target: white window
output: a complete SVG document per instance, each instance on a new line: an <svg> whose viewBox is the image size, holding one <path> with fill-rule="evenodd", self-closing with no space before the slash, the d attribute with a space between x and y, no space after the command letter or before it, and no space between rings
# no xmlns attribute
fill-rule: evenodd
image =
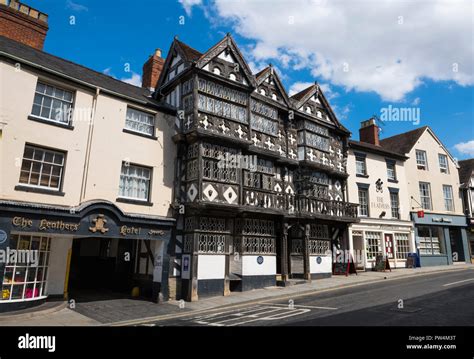
<svg viewBox="0 0 474 359"><path fill-rule="evenodd" d="M368 216L369 212L368 207L368 190L364 188L359 188L358 192L359 200L359 215L362 216Z"/></svg>
<svg viewBox="0 0 474 359"><path fill-rule="evenodd" d="M375 259L377 255L381 255L382 253L382 246L381 235L383 235L379 232L365 232L366 247L367 259L369 260L373 260Z"/></svg>
<svg viewBox="0 0 474 359"><path fill-rule="evenodd" d="M421 170L428 170L426 155L426 152L421 150L416 150L416 156L417 168Z"/></svg>
<svg viewBox="0 0 474 359"><path fill-rule="evenodd" d="M154 135L154 116L145 112L130 108L127 108L126 120L125 124L125 128L132 131L141 133L152 136Z"/></svg>
<svg viewBox="0 0 474 359"><path fill-rule="evenodd" d="M366 164L365 156L357 156L355 157L356 161L356 174L364 176L367 175Z"/></svg>
<svg viewBox="0 0 474 359"><path fill-rule="evenodd" d="M237 79L236 75L233 73L232 72L229 76L229 79L233 81L236 81Z"/></svg>
<svg viewBox="0 0 474 359"><path fill-rule="evenodd" d="M419 182L419 186L420 194L421 205L423 209L431 210L432 208L431 195L430 187L430 183L423 182Z"/></svg>
<svg viewBox="0 0 474 359"><path fill-rule="evenodd" d="M38 82L36 88L35 96L31 114L35 117L63 124L69 125L71 120L71 114L73 99L73 93L67 90L61 89L57 87Z"/></svg>
<svg viewBox="0 0 474 359"><path fill-rule="evenodd" d="M454 211L453 197L453 193L452 186L448 185L443 185L443 193L445 209L447 211Z"/></svg>
<svg viewBox="0 0 474 359"><path fill-rule="evenodd" d="M221 74L221 70L217 67L216 67L213 69L213 73L217 75L220 75Z"/></svg>
<svg viewBox="0 0 474 359"><path fill-rule="evenodd" d="M266 90L264 88L260 88L259 93L264 96L268 95L267 94Z"/></svg>
<svg viewBox="0 0 474 359"><path fill-rule="evenodd" d="M441 173L445 173L448 174L449 172L448 164L447 155L442 154L438 154L438 155L440 170Z"/></svg>
<svg viewBox="0 0 474 359"><path fill-rule="evenodd" d="M272 96L271 96L273 100L276 100L274 101L278 100L278 98L276 94L277 93L272 93Z"/></svg>
<svg viewBox="0 0 474 359"><path fill-rule="evenodd" d="M23 300L32 300L46 296L46 288L49 258L50 256L50 238L38 236L12 234L10 237L9 249L16 250L16 262L8 261L5 266L3 281L1 288L0 304L2 301Z"/></svg>
<svg viewBox="0 0 474 359"><path fill-rule="evenodd" d="M305 110L307 114L308 113L311 114L312 112L312 111L311 107L307 106Z"/></svg>
<svg viewBox="0 0 474 359"><path fill-rule="evenodd" d="M64 153L32 146L27 144L24 151L19 183L30 186L60 189L64 168L64 163L65 155Z"/></svg>
<svg viewBox="0 0 474 359"><path fill-rule="evenodd" d="M390 192L391 210L391 214L392 218L394 218L399 219L400 215L399 214L399 197L398 192L392 191Z"/></svg>
<svg viewBox="0 0 474 359"><path fill-rule="evenodd" d="M408 234L400 233L395 233L394 238L395 236L396 250L396 255L397 259L406 259L410 251L409 236Z"/></svg>
<svg viewBox="0 0 474 359"><path fill-rule="evenodd" d="M150 168L134 165L124 162L122 165L119 188L119 197L137 200L147 201L149 198L151 174L151 170Z"/></svg>
<svg viewBox="0 0 474 359"><path fill-rule="evenodd" d="M396 175L395 162L389 161L387 161L387 175L388 179L395 181L396 181Z"/></svg>

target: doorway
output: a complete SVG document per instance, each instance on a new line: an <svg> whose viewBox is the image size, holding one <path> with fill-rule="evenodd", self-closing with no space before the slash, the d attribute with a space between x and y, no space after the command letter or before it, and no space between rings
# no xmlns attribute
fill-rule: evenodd
<svg viewBox="0 0 474 359"><path fill-rule="evenodd" d="M122 238L97 238L90 237L86 238L75 238L73 241L69 279L69 292L71 297L78 301L89 301L125 297L129 297L133 286L132 276L134 252L133 241Z"/></svg>
<svg viewBox="0 0 474 359"><path fill-rule="evenodd" d="M461 230L458 228L449 228L449 234L451 249L452 256L453 262L464 262L465 260L465 256L464 249L462 241Z"/></svg>

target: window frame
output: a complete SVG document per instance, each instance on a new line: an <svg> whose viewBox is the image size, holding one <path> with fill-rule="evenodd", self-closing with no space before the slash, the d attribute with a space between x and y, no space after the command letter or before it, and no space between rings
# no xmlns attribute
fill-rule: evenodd
<svg viewBox="0 0 474 359"><path fill-rule="evenodd" d="M394 182L398 181L397 180L396 161L394 160L386 159L386 163L387 177L388 181ZM393 177L390 177L389 174L390 166L393 166Z"/></svg>
<svg viewBox="0 0 474 359"><path fill-rule="evenodd" d="M445 211L452 212L456 211L455 210L454 201L454 197L453 186L451 185L447 185L443 184L442 187L443 193L444 207ZM447 198L446 195L445 189L449 189L449 190L451 197L452 198ZM447 206L447 201L451 201L451 205L449 210L448 206Z"/></svg>
<svg viewBox="0 0 474 359"><path fill-rule="evenodd" d="M391 218L394 219L400 219L400 202L399 193L398 189L393 189L389 188L390 205L391 213ZM393 197L391 196L396 196L396 202L397 206L395 207L392 205L394 204ZM396 208L396 216L394 216L394 211Z"/></svg>
<svg viewBox="0 0 474 359"><path fill-rule="evenodd" d="M152 205L151 200L151 195L153 175L153 168L149 166L145 166L140 164L134 163L128 163L128 166L126 161L122 161L120 170L119 183L119 188L117 200L119 202L124 202L128 203L139 204ZM145 169L149 171L148 185L147 196L145 199L141 198L124 196L121 193L120 185L123 174L122 171L124 167L136 167L141 169Z"/></svg>
<svg viewBox="0 0 474 359"><path fill-rule="evenodd" d="M363 177L368 177L367 165L366 160L366 155L361 153L354 153L355 158L355 162L356 176ZM363 173L359 173L358 170L358 163L362 163L363 165Z"/></svg>
<svg viewBox="0 0 474 359"><path fill-rule="evenodd" d="M123 130L124 132L138 135L149 138L156 139L157 139L156 135L156 114L131 106L127 106L127 108L125 118L125 124ZM132 129L127 127L127 123L129 122L133 122L141 124L144 124L140 122L128 119L128 114L129 110L138 112L145 115L150 116L153 118L153 122L151 134Z"/></svg>
<svg viewBox="0 0 474 359"><path fill-rule="evenodd" d="M75 104L76 95L76 91L72 89L47 81L38 78L35 89L33 101L28 119L36 121L72 129L73 127L73 115ZM68 118L67 122L58 121L54 117L52 118L41 116L41 113L43 106L44 97L47 97L51 99L51 101L55 100L63 103L67 101L70 105L69 111ZM69 101L62 99L43 93L38 92L38 85L48 86L65 92L71 93L71 100ZM34 102L36 95L43 96L40 107L40 115L33 114L33 108L39 105ZM53 108L51 105L50 113L52 114Z"/></svg>
<svg viewBox="0 0 474 359"><path fill-rule="evenodd" d="M419 181L420 202L421 207L426 210L433 210L432 196L431 191L431 184L428 182ZM428 196L423 196L422 193L422 187L421 189L422 184L425 185L427 185ZM429 208L426 208L424 205L423 197L424 198L429 198Z"/></svg>
<svg viewBox="0 0 474 359"><path fill-rule="evenodd" d="M450 172L449 169L448 156L445 154L438 153L438 162L440 170L440 173L447 174L451 173ZM445 168L442 167L441 158L444 158L445 162ZM444 169L445 171L445 172L443 171Z"/></svg>
<svg viewBox="0 0 474 359"><path fill-rule="evenodd" d="M20 169L20 175L18 180L18 184L14 189L31 189L32 193L34 191L39 192L43 191L55 193L62 193L63 186L65 173L67 155L67 151L59 150L33 144L29 143L25 143L22 157L22 161ZM53 166L57 166L61 168L60 175L55 177L59 177L58 183L58 187L53 187L41 185L42 172L44 163L45 153L47 152L62 155L62 164L51 163L47 162L46 164L51 166L49 174L49 183L51 182L51 178L53 169ZM38 184L25 183L20 181L22 174L23 163L25 160L25 152L28 147L33 149L33 158L26 158L26 160L31 162L28 176L28 180L30 182L33 163L39 161L34 159L34 151L36 150L43 151L41 162L40 162L41 166L38 179Z"/></svg>
<svg viewBox="0 0 474 359"><path fill-rule="evenodd" d="M364 217L368 217L370 216L370 212L369 203L370 203L369 198L369 187L367 186L358 186L358 198L359 208L358 212L359 216ZM365 207L362 206L361 201L361 195L360 197L361 192L366 194L366 202ZM366 214L362 214L362 208L366 208Z"/></svg>
<svg viewBox="0 0 474 359"><path fill-rule="evenodd" d="M423 170L428 171L428 164L427 155L426 151L416 149L415 152L415 156L417 168L419 170ZM419 162L420 158L419 159L419 154L423 155L423 158L424 164L423 164Z"/></svg>

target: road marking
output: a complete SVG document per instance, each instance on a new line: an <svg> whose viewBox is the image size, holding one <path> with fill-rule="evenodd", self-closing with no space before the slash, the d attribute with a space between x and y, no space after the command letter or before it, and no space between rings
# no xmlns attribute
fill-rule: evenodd
<svg viewBox="0 0 474 359"><path fill-rule="evenodd" d="M295 308L291 309L287 306L273 305L260 305L240 310L230 310L209 315L199 316L192 318L191 321L197 324L212 326L236 326L258 321L264 321L279 320L310 312L310 309L304 308L297 309Z"/></svg>
<svg viewBox="0 0 474 359"><path fill-rule="evenodd" d="M303 305L297 305L296 304L292 305L296 308L296 307L303 308L313 309L332 310L337 310L340 308L330 307L311 306ZM289 309L289 305L285 304L277 304L268 302L264 302L264 304L268 304L277 306L288 307Z"/></svg>
<svg viewBox="0 0 474 359"><path fill-rule="evenodd" d="M454 282L442 285L444 286L448 286L456 284L465 282L469 281L473 281L474 279L474 278L470 278L472 279L468 279Z"/></svg>

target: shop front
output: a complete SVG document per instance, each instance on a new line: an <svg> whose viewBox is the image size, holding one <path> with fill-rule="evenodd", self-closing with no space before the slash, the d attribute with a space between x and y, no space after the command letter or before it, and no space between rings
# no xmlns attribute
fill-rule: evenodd
<svg viewBox="0 0 474 359"><path fill-rule="evenodd" d="M7 201L0 201L0 312L21 309L39 304L49 299L73 299L80 302L114 297L135 295L155 302L168 299L168 272L169 266L168 245L174 223L172 219L154 216L133 215L124 213L112 203L104 201L91 201L76 207L64 207Z"/></svg>
<svg viewBox="0 0 474 359"><path fill-rule="evenodd" d="M390 268L405 268L408 254L415 251L413 223L411 221L393 220L388 220L369 218L360 218L360 222L352 224L349 228L349 240L351 253L359 270L370 270L375 267L376 257L382 255L388 258L390 263Z"/></svg>
<svg viewBox="0 0 474 359"><path fill-rule="evenodd" d="M441 214L432 214L416 212L412 212L411 216L415 225L415 235L417 252L420 258L421 266L448 265L458 262L465 262L470 263L468 242L466 228L466 217Z"/></svg>

